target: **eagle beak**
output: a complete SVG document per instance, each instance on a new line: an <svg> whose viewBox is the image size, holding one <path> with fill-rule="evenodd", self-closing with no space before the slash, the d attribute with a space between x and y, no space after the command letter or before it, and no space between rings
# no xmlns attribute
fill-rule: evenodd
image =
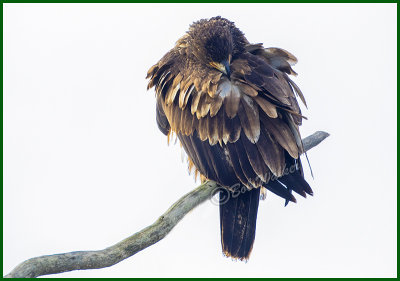
<svg viewBox="0 0 400 281"><path fill-rule="evenodd" d="M220 63L212 62L210 62L210 65L221 72L228 76L229 79L230 77L230 73L231 75L230 68L229 64L230 65L228 60L225 60Z"/></svg>

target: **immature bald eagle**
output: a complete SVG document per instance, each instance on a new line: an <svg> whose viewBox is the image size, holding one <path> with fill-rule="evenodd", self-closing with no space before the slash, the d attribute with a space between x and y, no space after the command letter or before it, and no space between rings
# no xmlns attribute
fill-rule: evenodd
<svg viewBox="0 0 400 281"><path fill-rule="evenodd" d="M148 71L149 84L148 88L155 86L157 103L156 110L156 118L159 129L166 135L175 133L189 158L189 167L194 167L201 174L202 178L212 180L224 187L220 192L220 219L222 248L225 255L242 260L248 259L254 242L258 207L261 189L266 189L284 198L287 202L296 201L291 190L305 197L306 193L312 195L312 190L304 179L300 158L303 148L299 131L302 120L300 109L295 96L295 92L305 105L303 94L287 74L296 74L290 67L298 61L291 53L278 48L265 48L260 44L250 44L240 30L229 20L219 17L215 17L208 20L203 19L192 24L189 30L163 58Z"/></svg>

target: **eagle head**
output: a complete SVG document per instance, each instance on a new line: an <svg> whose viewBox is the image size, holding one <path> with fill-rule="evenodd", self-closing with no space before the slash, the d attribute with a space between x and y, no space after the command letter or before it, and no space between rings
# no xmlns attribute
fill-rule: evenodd
<svg viewBox="0 0 400 281"><path fill-rule="evenodd" d="M203 19L196 22L191 25L187 35L189 37L187 43L189 54L193 56L198 62L220 71L229 77L230 75L230 65L232 58L244 51L244 46L248 43L243 34L239 29L235 27L234 23L219 16L208 19Z"/></svg>

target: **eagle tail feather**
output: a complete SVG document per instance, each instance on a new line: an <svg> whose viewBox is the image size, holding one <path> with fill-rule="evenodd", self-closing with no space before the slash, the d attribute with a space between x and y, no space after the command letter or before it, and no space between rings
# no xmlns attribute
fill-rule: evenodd
<svg viewBox="0 0 400 281"><path fill-rule="evenodd" d="M257 214L260 196L260 188L256 188L249 191L233 193L225 189L221 189L219 194L220 198L220 218L221 240L224 255L232 258L247 261L251 253L255 238Z"/></svg>

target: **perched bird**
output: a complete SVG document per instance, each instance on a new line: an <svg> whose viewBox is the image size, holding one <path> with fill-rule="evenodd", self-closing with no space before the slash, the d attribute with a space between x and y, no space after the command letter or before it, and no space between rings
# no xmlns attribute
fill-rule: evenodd
<svg viewBox="0 0 400 281"><path fill-rule="evenodd" d="M297 75L290 67L298 61L292 54L280 48L264 48L262 44L250 44L243 34L231 21L218 16L210 19L202 19L192 24L188 32L177 41L175 47L163 56L160 61L149 69L146 77L150 79L148 89L155 87L156 97L156 121L161 132L168 136L175 133L188 157L189 169L193 169L201 175L202 180L208 179L216 182L223 187L220 191L220 224L222 248L225 255L234 259L247 260L251 252L255 237L256 223L260 194L268 190L288 201L297 202L291 192L293 191L303 196L312 195L312 190L304 178L300 157L303 152L303 148L299 130L303 118L296 97L297 95L306 106L303 95L294 82L289 78L287 74Z"/></svg>

